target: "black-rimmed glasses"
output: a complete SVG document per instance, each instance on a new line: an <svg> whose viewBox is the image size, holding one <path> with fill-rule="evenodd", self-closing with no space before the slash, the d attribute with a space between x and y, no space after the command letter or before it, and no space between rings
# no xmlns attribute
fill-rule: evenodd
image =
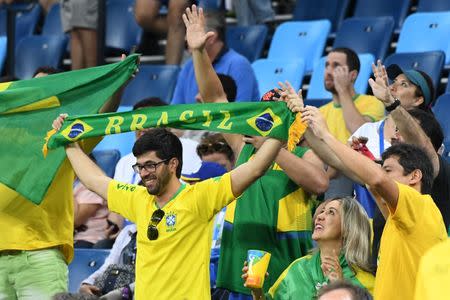
<svg viewBox="0 0 450 300"><path fill-rule="evenodd" d="M154 211L151 217L149 225L148 224L147 236L149 240L155 240L158 238L159 234L157 227L158 223L159 224L163 218L165 214L164 210L158 209Z"/></svg>
<svg viewBox="0 0 450 300"><path fill-rule="evenodd" d="M159 162L154 163L152 162L147 162L142 165L137 163L132 166L132 167L134 171L135 172L139 174L144 168L147 172L155 172L157 168L160 164L164 163L170 160L171 159L166 159Z"/></svg>

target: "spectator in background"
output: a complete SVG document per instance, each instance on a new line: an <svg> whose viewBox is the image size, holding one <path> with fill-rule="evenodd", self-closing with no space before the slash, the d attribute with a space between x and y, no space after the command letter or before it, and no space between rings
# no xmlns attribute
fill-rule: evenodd
<svg viewBox="0 0 450 300"><path fill-rule="evenodd" d="M97 40L98 6L98 0L61 0L61 20L64 32L68 32L70 35L70 42L71 68L74 70L97 66Z"/></svg>
<svg viewBox="0 0 450 300"><path fill-rule="evenodd" d="M360 62L357 54L352 50L348 48L334 48L327 56L324 75L324 85L326 90L332 93L332 101L327 104L320 107L320 111L324 117L326 121L331 134L341 142L346 143L351 134L359 128L364 123L377 121L384 117L384 106L373 96L357 94L355 90L354 85L360 69ZM338 177L330 181L330 187L325 195L326 199L337 197L351 196L353 191L353 183L348 178L338 175Z"/></svg>
<svg viewBox="0 0 450 300"><path fill-rule="evenodd" d="M308 124L306 138L311 146L315 149L323 160L356 181L367 185L376 198L378 206L387 220L381 240L374 294L375 299L413 299L417 271L420 258L429 248L447 238L447 234L441 214L429 194L431 190L433 178L433 167L426 153L416 146L405 144L393 145L382 154L383 168L374 162L345 145L335 138L328 130L325 121L317 108L309 106L302 108L298 102L298 110L302 112L302 120ZM391 266L397 266L394 271Z"/></svg>
<svg viewBox="0 0 450 300"><path fill-rule="evenodd" d="M265 296L263 289L252 289L253 299L260 300L267 299L315 299L318 290L329 283L345 279L372 292L375 278L371 273L370 256L370 246L371 230L369 220L362 206L353 198L348 197L344 198L328 200L321 204L320 210L315 212L314 229L312 237L317 243L318 249L311 254L295 260L280 276ZM246 280L248 268L245 262L243 270L243 279Z"/></svg>
<svg viewBox="0 0 450 300"><path fill-rule="evenodd" d="M138 184L140 180L139 176L133 171L132 166L136 163L136 159L132 152L121 158L118 162L115 170L114 179L123 182L134 184ZM180 140L183 146L183 170L181 171L188 173L193 172L199 168L200 164L200 158L196 154L196 148L198 143L190 139L182 138ZM137 110L143 108L165 106L167 104L159 98L155 97L150 97L140 101L133 106L133 110ZM136 140L146 132L153 129L143 129L135 132L136 136Z"/></svg>
<svg viewBox="0 0 450 300"><path fill-rule="evenodd" d="M201 141L197 147L197 153L201 160L209 162L215 162L219 164L223 167L228 171L232 169L234 165L234 153L221 134L215 133L208 133L203 137Z"/></svg>
<svg viewBox="0 0 450 300"><path fill-rule="evenodd" d="M270 286L281 273L292 261L306 254L312 246L311 234L312 228L312 208L315 203L311 194L319 194L325 191L328 185L328 179L323 169L323 164L312 151L303 147L296 147L293 152L282 148L270 169L241 195L240 200L233 202L227 207L221 245L217 286L231 291L231 300L239 297L250 298L249 290L243 287L241 277L242 262L246 259L247 249L261 249L272 253L271 263L268 270L271 275L267 281L266 286ZM227 97L213 68L206 49L207 40L211 33L207 33L202 9L198 10L196 6L192 6L192 11L188 9L183 17L187 30L187 41L193 53L193 62L195 66L195 74L201 95L205 103L227 103ZM224 137L237 159L236 165L248 163L259 153L261 144L264 139L257 137L244 137L240 135L223 134ZM270 100L279 95L271 91L263 99ZM235 80L238 84L242 82Z"/></svg>
<svg viewBox="0 0 450 300"><path fill-rule="evenodd" d="M373 298L367 290L351 283L343 280L339 280L331 283L322 287L319 291L317 300L372 300Z"/></svg>
<svg viewBox="0 0 450 300"><path fill-rule="evenodd" d="M206 21L204 25L208 33L208 38L204 45L204 48L208 56L208 60L212 63L215 71L232 77L237 87L236 102L246 101L256 101L260 98L259 94L257 81L251 65L247 59L233 50L227 47L225 39L225 20L224 15L220 12L210 12L205 15ZM199 89L195 79L195 73L193 61L192 59L186 62L179 74L177 84L172 99L172 104L182 104L195 103L197 94L199 93ZM188 43L190 50L193 50ZM193 52L193 56L197 55Z"/></svg>
<svg viewBox="0 0 450 300"><path fill-rule="evenodd" d="M194 1L190 0L136 0L135 11L136 22L145 30L159 34L163 34L167 36L165 59L165 64L178 65L181 63L184 47L184 40L185 30L181 18L185 8L189 6ZM167 5L167 16L160 15L160 9L162 5Z"/></svg>
<svg viewBox="0 0 450 300"><path fill-rule="evenodd" d="M233 6L237 19L238 25L242 26L246 26L265 23L273 20L275 16L274 10L272 8L272 0L233 0Z"/></svg>

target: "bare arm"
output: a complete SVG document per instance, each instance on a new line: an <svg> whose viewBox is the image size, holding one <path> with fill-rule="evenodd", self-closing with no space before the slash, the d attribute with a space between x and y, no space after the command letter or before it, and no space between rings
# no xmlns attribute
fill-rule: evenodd
<svg viewBox="0 0 450 300"><path fill-rule="evenodd" d="M98 204L75 204L74 211L74 224L75 228L86 223L89 218L94 216L96 212L100 207L100 205Z"/></svg>
<svg viewBox="0 0 450 300"><path fill-rule="evenodd" d="M233 194L237 197L243 193L245 189L249 186L260 177L263 176L268 167L272 164L280 149L282 144L279 140L271 138L267 138L258 150L252 159L243 164L231 171L231 181Z"/></svg>
<svg viewBox="0 0 450 300"><path fill-rule="evenodd" d="M205 21L202 8L197 9L197 8L194 4L191 9L186 7L186 13L182 16L186 27L186 37L189 48L192 50L192 56L196 79L200 94L204 102L209 103L213 103L228 102L226 94L220 81L213 67L210 59L205 49L205 44L215 33L211 32L205 33ZM234 134L223 134L226 141L233 150L235 157L238 157L243 146L242 135Z"/></svg>

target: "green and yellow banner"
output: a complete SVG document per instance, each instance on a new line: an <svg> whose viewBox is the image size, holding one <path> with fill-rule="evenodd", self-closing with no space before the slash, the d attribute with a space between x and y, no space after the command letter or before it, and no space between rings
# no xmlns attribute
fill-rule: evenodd
<svg viewBox="0 0 450 300"><path fill-rule="evenodd" d="M295 131L291 126L297 117L289 110L284 102L241 102L239 103L227 103L193 104L153 107L126 112L83 116L74 116L67 118L59 132L50 131L46 139L48 149L52 149L80 140L87 138L157 127L168 127L181 129L204 130L226 133L235 133L253 136L268 136L287 141L290 135L293 147L305 130L297 119ZM44 153L48 150L44 147Z"/></svg>
<svg viewBox="0 0 450 300"><path fill-rule="evenodd" d="M131 55L121 62L104 66L56 74L44 77L0 84L0 184L5 186L15 191L36 204L41 202L58 169L66 156L63 148L52 151L45 159L42 154L43 140L52 122L60 113L77 114L95 114L113 94L119 88L130 78L137 68L138 55ZM0 206L9 200L1 198Z"/></svg>

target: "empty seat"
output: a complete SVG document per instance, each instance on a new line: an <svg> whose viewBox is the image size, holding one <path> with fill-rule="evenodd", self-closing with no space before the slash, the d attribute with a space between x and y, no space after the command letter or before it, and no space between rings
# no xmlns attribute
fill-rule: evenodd
<svg viewBox="0 0 450 300"><path fill-rule="evenodd" d="M140 65L138 75L127 85L122 98L122 105L132 106L139 101L145 98L152 97L158 97L167 103L170 102L176 83L178 74L180 70L180 66L170 65Z"/></svg>
<svg viewBox="0 0 450 300"><path fill-rule="evenodd" d="M63 35L64 33L61 21L60 8L60 3L56 3L51 6L45 18L42 30L42 34L45 35Z"/></svg>
<svg viewBox="0 0 450 300"><path fill-rule="evenodd" d="M369 17L390 16L394 18L395 24L395 29L400 29L407 14L409 9L410 0L375 0L377 1L369 0L357 0L353 16L356 17Z"/></svg>
<svg viewBox="0 0 450 300"><path fill-rule="evenodd" d="M301 60L292 60L270 59L261 59L254 62L252 66L257 79L260 93L262 95L268 91L278 86L278 82L283 82L288 80L296 91L301 87L304 74L304 62Z"/></svg>
<svg viewBox="0 0 450 300"><path fill-rule="evenodd" d="M134 12L134 0L109 0L106 4L106 23L105 46L110 49L124 51L129 53L133 47L139 45L142 33L142 29L136 22Z"/></svg>
<svg viewBox="0 0 450 300"><path fill-rule="evenodd" d="M436 12L432 13L416 13L407 17L400 33L396 49L396 53L418 52L435 51L439 50L445 52L445 65L450 64L450 38L450 12Z"/></svg>
<svg viewBox="0 0 450 300"><path fill-rule="evenodd" d="M328 19L331 23L333 32L340 28L340 25L347 11L350 0L297 0L296 3L293 14L293 20L304 21L311 20Z"/></svg>
<svg viewBox="0 0 450 300"><path fill-rule="evenodd" d="M320 106L328 102L332 99L332 94L325 90L324 83L325 64L327 57L322 57L319 62L315 67L311 77L311 79L305 103L309 105ZM372 54L360 54L358 55L360 62L360 70L354 86L356 93L361 94L366 94L368 85L368 80L372 74L372 70L371 65L375 60Z"/></svg>
<svg viewBox="0 0 450 300"><path fill-rule="evenodd" d="M24 37L32 35L34 32L40 16L41 12L41 7L37 4L33 4L24 5L22 4L17 6L17 8L26 9L28 10L24 11L20 11L16 12L15 23L15 39L16 45ZM6 9L0 9L0 35L6 36L7 32L7 16ZM15 7L14 5L11 7Z"/></svg>
<svg viewBox="0 0 450 300"><path fill-rule="evenodd" d="M6 57L7 49L7 38L4 36L0 36L0 75L3 71L3 68Z"/></svg>
<svg viewBox="0 0 450 300"><path fill-rule="evenodd" d="M38 67L43 66L50 66L56 68L58 68L62 59L64 52L66 48L67 40L65 36L30 36L24 38L17 44L15 54L15 77L22 79L27 79L31 78Z"/></svg>
<svg viewBox="0 0 450 300"><path fill-rule="evenodd" d="M398 64L401 68L410 69L414 69L423 71L429 75L432 79L435 90L436 90L439 84L442 68L443 70L445 56L442 51L429 51L431 52L409 53L396 53L388 56L384 62L385 65L388 66L392 64Z"/></svg>
<svg viewBox="0 0 450 300"><path fill-rule="evenodd" d="M226 32L226 40L227 46L233 49L247 58L251 63L262 56L261 55L266 39L268 30L266 25L254 25L252 26L233 26L227 27Z"/></svg>
<svg viewBox="0 0 450 300"><path fill-rule="evenodd" d="M417 12L427 12L446 11L450 11L450 1L448 0L419 0L418 3L417 8Z"/></svg>
<svg viewBox="0 0 450 300"><path fill-rule="evenodd" d="M104 262L106 258L109 254L111 250L101 249L74 249L74 258L72 262L68 265L69 273L69 292L77 292L79 288L82 281L88 277L100 267Z"/></svg>
<svg viewBox="0 0 450 300"><path fill-rule="evenodd" d="M449 154L450 148L450 120L449 116L450 108L450 94L446 93L438 97L435 104L432 108L436 118L439 122L442 128L444 135L444 144L445 150L443 155L448 161L449 159L450 152Z"/></svg>
<svg viewBox="0 0 450 300"><path fill-rule="evenodd" d="M359 18L356 17L350 18L344 20L339 30L337 31L333 46L333 48L342 47L346 47L353 50L357 53L370 53L377 59L383 59L387 52L394 28L394 21L392 17L369 17Z"/></svg>
<svg viewBox="0 0 450 300"><path fill-rule="evenodd" d="M104 171L107 176L113 178L114 176L115 168L117 163L121 157L121 154L119 150L114 149L110 150L98 150L91 152L94 157L98 166Z"/></svg>
<svg viewBox="0 0 450 300"><path fill-rule="evenodd" d="M330 21L326 20L317 20L319 21L290 22L286 22L277 27L271 42L268 55L268 59L274 59L293 60L300 59L305 62L305 72L311 72L316 62L318 62L323 53L329 31L330 31L331 25Z"/></svg>

